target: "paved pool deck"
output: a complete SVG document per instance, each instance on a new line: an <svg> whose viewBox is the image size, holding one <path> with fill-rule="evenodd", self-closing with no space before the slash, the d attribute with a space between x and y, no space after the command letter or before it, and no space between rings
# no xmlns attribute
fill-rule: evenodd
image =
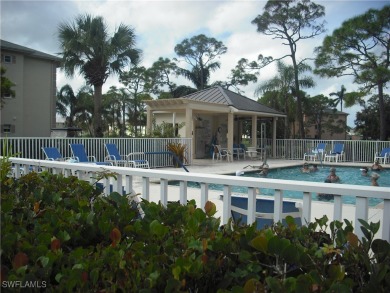
<svg viewBox="0 0 390 293"><path fill-rule="evenodd" d="M195 159L191 165L186 167L190 173L213 174L234 174L238 171L257 171L263 162L259 160L246 159L236 160L232 162L220 161L214 161L210 159ZM310 221L313 222L316 218L320 218L325 214L331 222L333 218L333 203L320 202L313 199L311 217ZM267 163L271 169L285 167L302 166L304 160L292 160L268 159ZM209 190L209 200L216 204L217 210L216 217L220 217L222 223L222 211L223 203L220 197L222 191ZM375 207L370 207L368 212L369 222L383 222L383 207L379 205ZM344 204L342 211L342 218L347 219L354 222L355 214L355 205ZM150 201L159 202L160 190L159 182L154 182L150 184ZM371 164L363 163L355 163L345 162L333 163L326 162L323 166L340 166L371 167ZM168 185L168 201L179 200L179 187ZM188 188L187 194L188 200L193 199L197 202L200 202L200 189L196 188ZM142 188L142 183L140 179L134 178L134 188L136 192L141 192ZM161 170L169 170L173 171L186 172L183 168L158 168ZM375 237L381 237L381 230ZM320 166L320 162L312 162L309 163L314 163ZM382 166L386 168L390 168L390 166Z"/></svg>

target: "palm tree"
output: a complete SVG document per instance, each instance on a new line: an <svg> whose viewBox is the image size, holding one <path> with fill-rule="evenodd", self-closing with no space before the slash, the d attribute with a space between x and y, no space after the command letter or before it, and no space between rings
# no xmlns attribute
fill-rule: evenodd
<svg viewBox="0 0 390 293"><path fill-rule="evenodd" d="M141 51L134 48L135 44L135 37L134 30L128 26L121 24L111 38L109 35L107 26L104 22L102 17L94 17L88 14L78 16L74 23L62 23L59 27L59 40L63 50L62 54L62 68L68 76L73 76L77 69L82 74L88 84L94 87L94 113L93 117L94 131L94 136L99 137L103 137L102 114L102 87L111 73L120 73L124 67L130 63L137 64L140 58Z"/></svg>
<svg viewBox="0 0 390 293"><path fill-rule="evenodd" d="M65 84L60 90L57 94L57 100L56 105L57 113L66 118L65 123L67 127L75 127L75 121L78 114L84 112L83 105L80 103L82 94L92 94L91 88L87 86L84 86L75 94L72 88L69 84Z"/></svg>
<svg viewBox="0 0 390 293"><path fill-rule="evenodd" d="M289 122L295 121L296 112L292 104L294 101L292 97L295 92L295 80L294 67L286 65L285 63L279 60L277 63L277 70L278 74L274 76L274 77L263 83L256 89L256 94L259 94L261 92L274 91L278 92L279 103L284 106L284 111L287 116L285 120L285 138L290 137L290 131ZM306 76L299 79L299 84L301 88L308 88L314 86L314 80L310 77ZM301 63L298 69L300 74L311 69L309 66Z"/></svg>
<svg viewBox="0 0 390 293"><path fill-rule="evenodd" d="M333 92L328 95L332 96L336 96L336 98L332 100L332 106L337 107L337 106L340 102L341 109L340 110L342 113L343 109L343 102L345 99L346 89L343 84L341 87L341 90L337 92Z"/></svg>

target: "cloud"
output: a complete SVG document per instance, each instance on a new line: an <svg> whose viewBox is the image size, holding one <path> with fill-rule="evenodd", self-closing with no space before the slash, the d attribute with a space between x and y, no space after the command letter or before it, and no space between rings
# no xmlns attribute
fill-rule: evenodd
<svg viewBox="0 0 390 293"><path fill-rule="evenodd" d="M73 21L77 15L86 13L96 16L102 16L112 32L122 23L133 27L137 36L137 47L143 50L143 65L148 67L161 56L171 58L175 56L174 47L183 40L202 33L221 41L228 47L228 52L220 58L221 68L212 75L212 81L219 80L225 80L240 58L255 60L260 53L266 56L280 57L289 52L287 47L282 45L281 40L275 40L256 31L256 26L250 23L257 15L261 14L266 1L249 0L245 1L239 0L221 1L207 0L189 1L145 0L141 1L95 0L39 0L33 1L1 0L1 39L5 40L54 55L60 51L58 39L58 27L60 23ZM370 8L382 8L388 1L345 1L319 0L314 2L325 5L328 34L341 25L344 20L363 13ZM349 91L355 90L356 86L352 83L351 79L316 79L317 83L316 87L307 91L311 95L323 94L327 95L332 91L338 91L343 83ZM321 44L325 34L315 39L300 42L298 46L298 58L313 57L313 48ZM248 97L254 98L254 91L260 83L276 75L275 65L271 65L261 70L258 84L252 84L242 89ZM72 79L64 76L63 72L59 72L57 82L58 88L69 82L77 91L85 82L82 77L76 76ZM111 76L102 90L107 91L111 85L120 86L117 76ZM188 81L181 78L176 82L191 85ZM354 115L350 115L348 124L353 125ZM291 60L285 59L288 65Z"/></svg>

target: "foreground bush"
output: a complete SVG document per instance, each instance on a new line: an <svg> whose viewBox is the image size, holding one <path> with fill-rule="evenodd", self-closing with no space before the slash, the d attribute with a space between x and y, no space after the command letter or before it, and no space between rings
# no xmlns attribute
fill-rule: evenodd
<svg viewBox="0 0 390 293"><path fill-rule="evenodd" d="M288 228L278 225L259 231L253 226L236 226L231 223L221 228L219 219L215 218L215 205L208 201L204 212L191 201L185 206L172 202L166 207L145 201L141 204L144 214L142 219L136 204L129 204L129 197L114 193L104 198L97 188L74 177L66 178L44 172L40 174L31 173L19 179L1 178L1 282L3 291L13 284L26 285L23 291L33 291L32 284L47 292L266 292L388 292L390 287L390 244L384 240L372 240L380 225L362 222L365 238L361 242L353 232L351 222L330 222L330 235L325 232L328 223L325 217L300 229L295 225L292 218L288 218Z"/></svg>

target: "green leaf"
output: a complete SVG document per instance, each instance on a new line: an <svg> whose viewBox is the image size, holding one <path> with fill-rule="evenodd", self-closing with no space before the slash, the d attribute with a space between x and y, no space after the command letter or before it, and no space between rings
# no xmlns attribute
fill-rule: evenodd
<svg viewBox="0 0 390 293"><path fill-rule="evenodd" d="M339 264L335 265L330 265L328 271L329 275L333 280L340 281L344 279L345 275L345 267L342 265Z"/></svg>
<svg viewBox="0 0 390 293"><path fill-rule="evenodd" d="M168 233L169 229L170 228L166 227L160 223L156 220L155 220L150 223L150 232L155 235L159 237L160 238L164 236L164 235Z"/></svg>
<svg viewBox="0 0 390 293"><path fill-rule="evenodd" d="M266 253L268 249L268 242L267 238L263 235L261 235L251 240L250 245L257 250Z"/></svg>
<svg viewBox="0 0 390 293"><path fill-rule="evenodd" d="M79 269L83 269L84 268L83 264L79 264L81 263L73 265L72 270Z"/></svg>
<svg viewBox="0 0 390 293"><path fill-rule="evenodd" d="M288 239L284 239L277 236L271 238L268 243L268 250L270 254L279 255L281 255L282 254L284 249L290 245L290 241Z"/></svg>
<svg viewBox="0 0 390 293"><path fill-rule="evenodd" d="M59 284L63 276L61 273L57 273L59 274L56 274L55 279Z"/></svg>
<svg viewBox="0 0 390 293"><path fill-rule="evenodd" d="M44 256L42 256L38 258L38 260L44 268L48 265L49 262L49 258Z"/></svg>

